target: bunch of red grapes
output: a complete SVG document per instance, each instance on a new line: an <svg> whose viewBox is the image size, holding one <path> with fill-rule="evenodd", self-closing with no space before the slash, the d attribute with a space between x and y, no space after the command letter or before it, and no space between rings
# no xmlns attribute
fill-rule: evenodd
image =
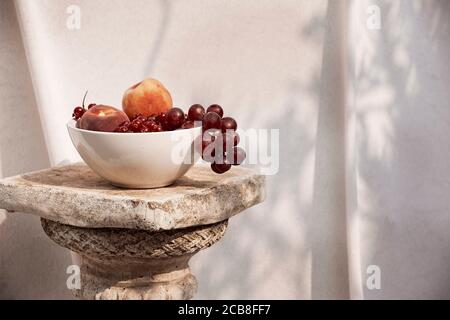
<svg viewBox="0 0 450 320"><path fill-rule="evenodd" d="M202 158L206 161L211 163L211 169L215 172L221 174L226 172L230 169L232 165L239 165L246 159L246 154L244 150L237 146L240 141L240 137L236 131L237 127L237 123L232 117L223 117L224 112L221 106L216 104L211 105L205 110L200 104L193 104L188 111L188 119L192 121L201 121L203 130L202 143Z"/></svg>
<svg viewBox="0 0 450 320"><path fill-rule="evenodd" d="M224 112L221 106L217 104L210 105L205 111L204 107L199 104L194 104L189 109L186 115L181 108L171 108L169 111L147 117L141 115L137 115L131 119L120 124L114 131L120 133L134 133L159 132L193 128L196 125L202 125L202 158L206 161L210 163L213 171L220 174L227 172L234 165L239 165L246 159L246 154L244 150L237 146L240 141L240 137L236 131L237 127L237 123L232 117L223 117ZM83 98L83 107L75 107L72 117L76 120L80 119L86 111ZM96 104L90 104L87 109L90 108Z"/></svg>

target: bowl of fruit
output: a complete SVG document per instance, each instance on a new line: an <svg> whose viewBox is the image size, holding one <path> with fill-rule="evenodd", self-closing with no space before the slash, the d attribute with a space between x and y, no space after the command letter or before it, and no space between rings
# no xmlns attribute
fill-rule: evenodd
<svg viewBox="0 0 450 320"><path fill-rule="evenodd" d="M70 137L80 156L92 170L115 186L127 188L156 188L170 185L186 173L200 157L211 164L211 169L217 173L223 173L229 170L231 166L241 164L245 158L245 151L238 147L239 140L236 121L229 117L223 117L223 109L217 104L211 105L206 109L199 104L192 105L186 113L180 108L173 107L170 92L156 79L145 79L125 91L122 101L122 110L111 106L91 103L85 108L85 94L82 105L75 108L73 112L73 118L67 125Z"/></svg>

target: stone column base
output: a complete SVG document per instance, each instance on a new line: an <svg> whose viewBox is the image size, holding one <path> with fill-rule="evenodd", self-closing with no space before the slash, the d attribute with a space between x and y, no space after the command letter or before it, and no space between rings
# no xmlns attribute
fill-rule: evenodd
<svg viewBox="0 0 450 320"><path fill-rule="evenodd" d="M86 299L101 299L118 300L133 299L142 300L165 299L192 299L197 289L197 283L188 266L189 259L197 252L212 245L222 238L227 228L228 220L209 225L205 225L173 230L155 232L131 229L105 228L84 228L67 225L41 218L42 227L47 235L58 244L80 254L81 258L81 288L74 291L75 296Z"/></svg>

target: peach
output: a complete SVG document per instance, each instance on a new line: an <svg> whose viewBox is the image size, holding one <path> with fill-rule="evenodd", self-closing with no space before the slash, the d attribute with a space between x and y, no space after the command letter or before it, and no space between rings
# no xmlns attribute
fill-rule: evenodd
<svg viewBox="0 0 450 320"><path fill-rule="evenodd" d="M77 123L77 126L82 129L96 131L112 132L122 123L129 120L128 116L122 111L110 106L102 105L95 105L85 112L82 116Z"/></svg>
<svg viewBox="0 0 450 320"><path fill-rule="evenodd" d="M172 106L172 99L168 90L164 87L162 83L155 79L148 78L134 85L125 91L122 101L122 106L123 110L128 116L131 119L137 115L140 114L146 117L163 112L167 112Z"/></svg>

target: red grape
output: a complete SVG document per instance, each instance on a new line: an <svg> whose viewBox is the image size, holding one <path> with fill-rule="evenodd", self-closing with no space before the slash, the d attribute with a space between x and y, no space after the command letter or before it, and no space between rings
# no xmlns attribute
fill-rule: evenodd
<svg viewBox="0 0 450 320"><path fill-rule="evenodd" d="M232 152L230 156L227 155L227 162L233 165L238 165L242 164L246 157L246 153L242 148L238 147L234 147ZM232 159L230 159L231 157L232 155Z"/></svg>
<svg viewBox="0 0 450 320"><path fill-rule="evenodd" d="M184 122L185 117L184 116L184 112L179 108L173 108L168 111L167 116L167 121L170 129L174 130L180 128L181 126Z"/></svg>
<svg viewBox="0 0 450 320"><path fill-rule="evenodd" d="M229 117L224 117L226 118L222 118L221 123L221 127L223 132L225 132L228 130L236 130L237 128L237 124L236 122L233 118Z"/></svg>
<svg viewBox="0 0 450 320"><path fill-rule="evenodd" d="M215 161L215 151L214 146L210 146L214 143L210 142L205 142L203 143L202 144L202 159L207 162L212 163Z"/></svg>
<svg viewBox="0 0 450 320"><path fill-rule="evenodd" d="M240 140L239 134L237 132L233 131L227 131L227 132L223 134L223 149L226 151L228 147L230 149L239 144Z"/></svg>
<svg viewBox="0 0 450 320"><path fill-rule="evenodd" d="M220 138L222 134L220 130L221 129L212 128L205 131L204 130L203 137L203 141L212 142L213 142Z"/></svg>
<svg viewBox="0 0 450 320"><path fill-rule="evenodd" d="M216 104L213 104L208 107L206 112L213 112L217 114L222 118L224 113L222 107L220 105Z"/></svg>
<svg viewBox="0 0 450 320"><path fill-rule="evenodd" d="M181 127L183 129L189 129L194 127L194 123L191 121L189 120L184 123L183 124Z"/></svg>
<svg viewBox="0 0 450 320"><path fill-rule="evenodd" d="M188 118L186 119L193 121L201 121L203 118L205 114L205 110L204 107L199 104L195 104L191 106L188 111Z"/></svg>
<svg viewBox="0 0 450 320"><path fill-rule="evenodd" d="M216 139L220 137L222 132L218 129L213 128L215 129L210 129L206 130L203 134L202 145L202 157L205 161L210 162L214 162L215 153L215 149L217 146Z"/></svg>
<svg viewBox="0 0 450 320"><path fill-rule="evenodd" d="M219 174L222 174L228 171L231 167L231 165L226 163L218 164L214 162L214 163L211 164L211 169L215 172Z"/></svg>
<svg viewBox="0 0 450 320"><path fill-rule="evenodd" d="M213 112L209 112L204 116L203 121L203 129L206 130L213 128L220 129L221 127L221 121L220 117L217 113Z"/></svg>

